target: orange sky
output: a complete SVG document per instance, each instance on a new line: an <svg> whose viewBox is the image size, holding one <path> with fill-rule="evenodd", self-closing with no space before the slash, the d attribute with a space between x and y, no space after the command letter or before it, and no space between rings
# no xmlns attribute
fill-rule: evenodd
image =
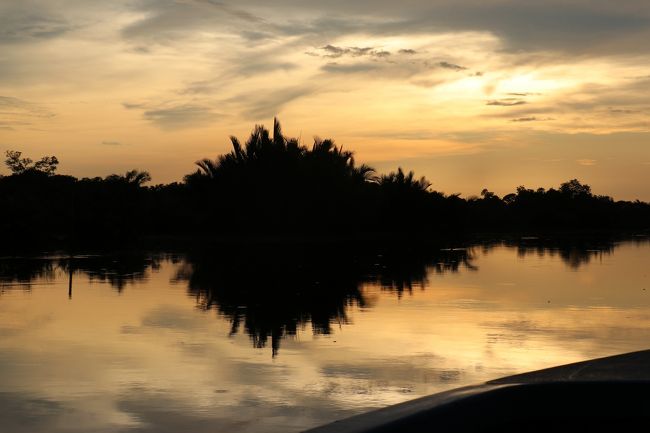
<svg viewBox="0 0 650 433"><path fill-rule="evenodd" d="M650 48L642 43L650 34L650 5L643 1L559 1L469 0L403 1L397 5L384 0L359 2L278 0L271 9L262 1L170 0L121 0L110 2L71 0L7 0L0 5L0 151L16 149L33 158L54 154L61 160L60 171L78 176L105 175L133 168L150 170L155 182L180 180L200 157L213 157L229 149L228 135L246 136L255 123L271 124L273 116L279 116L287 132L309 144L313 136L329 137L357 153L357 158L385 172L400 165L428 177L436 190L476 195L485 187L504 195L519 185L551 187L575 177L591 185L596 193L613 195L617 198L650 200L650 95Z"/></svg>

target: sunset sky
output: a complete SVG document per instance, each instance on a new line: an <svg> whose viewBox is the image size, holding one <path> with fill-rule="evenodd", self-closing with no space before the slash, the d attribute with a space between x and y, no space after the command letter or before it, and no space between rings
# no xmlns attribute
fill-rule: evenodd
<svg viewBox="0 0 650 433"><path fill-rule="evenodd" d="M101 176L134 168L150 170L154 183L179 180L194 169L193 161L229 151L229 134L245 138L256 122L271 126L274 115L279 117L287 135L300 137L307 146L316 135L334 140L383 173L402 166L430 179L433 189L470 196L486 187L502 195L520 185L550 187L575 177L591 185L596 192L626 199L650 200L650 5L647 0L414 0L390 1L236 0L1 0L0 5L0 152L14 148L35 159L54 154L61 160L60 172L77 176Z"/></svg>

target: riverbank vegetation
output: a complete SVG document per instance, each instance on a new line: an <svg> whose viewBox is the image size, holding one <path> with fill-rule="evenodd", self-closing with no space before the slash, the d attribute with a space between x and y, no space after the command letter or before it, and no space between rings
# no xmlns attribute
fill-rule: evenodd
<svg viewBox="0 0 650 433"><path fill-rule="evenodd" d="M151 178L146 171L133 170L123 174L81 179L57 173L58 158L49 155L35 162L16 151L6 152L6 165L12 174L0 178L0 227L6 244L121 241L145 237L177 236L204 239L231 239L273 236L280 238L375 239L398 237L432 238L453 233L533 231L610 230L643 230L650 227L650 204L639 201L618 201L592 192L590 187L573 178L552 189L519 187L502 198L485 188L479 196L467 198L432 190L429 181L401 169L388 174L380 174L366 164L358 164L352 153L328 139L315 139L310 148L284 135L276 119L272 132L258 125L244 144L232 136L232 151L216 158L198 161L196 171L187 175L182 182L149 186Z"/></svg>

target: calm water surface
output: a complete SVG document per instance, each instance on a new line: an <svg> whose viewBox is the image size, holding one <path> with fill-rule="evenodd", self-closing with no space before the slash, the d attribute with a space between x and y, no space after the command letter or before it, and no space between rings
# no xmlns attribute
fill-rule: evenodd
<svg viewBox="0 0 650 433"><path fill-rule="evenodd" d="M0 259L0 431L8 432L294 432L339 418L440 391L534 369L650 347L650 244L644 237L633 241L555 245L532 240L421 252L385 252L358 257L346 254L296 252L289 254L264 251L253 257L245 254L190 255L162 253L92 256L53 256Z"/></svg>

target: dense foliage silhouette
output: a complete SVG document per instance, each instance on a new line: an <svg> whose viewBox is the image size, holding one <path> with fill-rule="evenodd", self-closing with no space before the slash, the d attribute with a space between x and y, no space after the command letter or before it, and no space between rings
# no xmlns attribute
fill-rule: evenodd
<svg viewBox="0 0 650 433"><path fill-rule="evenodd" d="M354 239L435 238L441 235L486 231L644 230L650 226L650 204L638 201L620 201L592 193L591 188L574 179L548 190L519 187L502 198L484 188L479 197L464 198L431 190L429 181L399 169L395 172L379 175L368 165L357 165L352 152L337 145L330 139L315 139L311 147L303 146L298 139L284 137L279 122L275 120L272 132L258 125L244 144L231 136L233 151L215 158L197 161L197 171L187 175L183 181L164 185L145 186L152 179L146 171L133 170L121 175L80 179L56 173L58 159L52 155L35 162L16 151L7 152L6 164L12 175L0 177L0 227L5 245L94 244L107 241L121 242L144 238L167 236L193 237L202 241L213 239Z"/></svg>

